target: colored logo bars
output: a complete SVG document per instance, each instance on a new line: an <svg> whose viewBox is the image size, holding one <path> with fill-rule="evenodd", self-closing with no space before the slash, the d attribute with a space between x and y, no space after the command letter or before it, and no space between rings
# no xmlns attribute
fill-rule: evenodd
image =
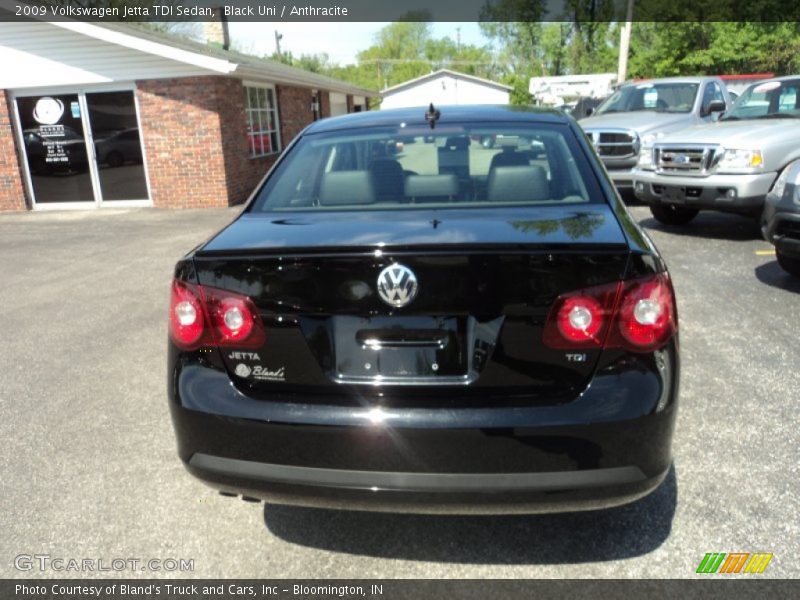
<svg viewBox="0 0 800 600"><path fill-rule="evenodd" d="M746 573L750 574L763 573L773 557L773 553L706 553L704 557L697 568L696 573L705 574L733 574Z"/></svg>

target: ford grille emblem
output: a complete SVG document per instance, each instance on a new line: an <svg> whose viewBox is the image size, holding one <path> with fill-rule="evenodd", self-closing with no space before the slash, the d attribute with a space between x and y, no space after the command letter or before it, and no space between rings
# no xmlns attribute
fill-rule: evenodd
<svg viewBox="0 0 800 600"><path fill-rule="evenodd" d="M402 265L395 263L383 269L378 276L377 287L379 295L384 302L391 306L399 308L407 305L416 297L418 290L418 283L415 275L410 269Z"/></svg>
<svg viewBox="0 0 800 600"><path fill-rule="evenodd" d="M673 161L676 164L688 164L690 161L690 157L684 154L678 154L674 156Z"/></svg>

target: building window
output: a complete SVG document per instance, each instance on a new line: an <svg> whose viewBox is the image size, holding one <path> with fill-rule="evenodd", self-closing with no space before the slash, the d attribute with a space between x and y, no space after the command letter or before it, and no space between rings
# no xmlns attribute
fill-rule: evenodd
<svg viewBox="0 0 800 600"><path fill-rule="evenodd" d="M280 140L278 130L278 119L276 95L273 87L263 86L249 86L244 87L247 131L249 153L251 157L256 157L268 155L280 152Z"/></svg>

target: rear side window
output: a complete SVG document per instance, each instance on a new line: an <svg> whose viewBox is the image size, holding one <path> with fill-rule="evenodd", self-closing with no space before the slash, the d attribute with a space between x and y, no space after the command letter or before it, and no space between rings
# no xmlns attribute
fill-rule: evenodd
<svg viewBox="0 0 800 600"><path fill-rule="evenodd" d="M482 125L436 128L404 128L351 130L309 135L300 140L261 189L251 210L258 211L298 211L412 209L421 205L438 208L503 205L579 204L604 201L587 158L579 146L571 130L565 125L537 124L523 125L488 126Z"/></svg>
<svg viewBox="0 0 800 600"><path fill-rule="evenodd" d="M797 92L800 88L800 80L767 81L755 84L746 90L722 120L767 118L775 116L784 117L800 118L800 96Z"/></svg>

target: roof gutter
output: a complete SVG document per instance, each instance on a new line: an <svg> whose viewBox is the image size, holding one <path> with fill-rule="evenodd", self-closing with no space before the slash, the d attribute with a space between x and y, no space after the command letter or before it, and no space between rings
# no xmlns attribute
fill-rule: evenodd
<svg viewBox="0 0 800 600"><path fill-rule="evenodd" d="M70 21L60 22L47 22L52 25L100 40L198 67L222 74L231 74L236 70L238 65L232 62L184 50L168 45L148 40L121 32L94 25L90 23Z"/></svg>
<svg viewBox="0 0 800 600"><path fill-rule="evenodd" d="M291 85L308 88L321 89L342 93L370 97L376 97L375 93L368 90L341 82L332 81L327 78L308 73L308 75L301 71L292 68L299 73L290 72L286 70L272 70L267 67L260 68L247 65L238 65L234 74L244 79L263 80L278 84Z"/></svg>

